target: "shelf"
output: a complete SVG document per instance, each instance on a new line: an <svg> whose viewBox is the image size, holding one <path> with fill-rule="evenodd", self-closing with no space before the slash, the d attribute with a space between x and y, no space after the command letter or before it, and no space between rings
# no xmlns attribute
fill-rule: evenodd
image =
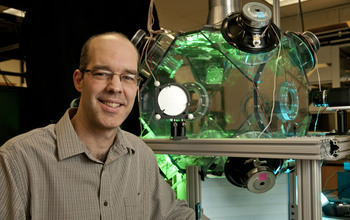
<svg viewBox="0 0 350 220"><path fill-rule="evenodd" d="M344 136L338 136L334 137L296 137L281 139L187 139L181 140L159 139L143 139L154 152L160 154L194 155L201 156L216 156L239 157L258 157L267 158L290 159L324 160L338 160L343 158L350 153L350 137Z"/></svg>

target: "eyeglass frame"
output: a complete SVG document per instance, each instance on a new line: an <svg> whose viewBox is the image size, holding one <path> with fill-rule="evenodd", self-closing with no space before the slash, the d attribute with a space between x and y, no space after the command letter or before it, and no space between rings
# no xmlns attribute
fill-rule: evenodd
<svg viewBox="0 0 350 220"><path fill-rule="evenodd" d="M94 79L99 80L103 80L110 81L112 80L114 75L120 76L119 77L119 78L123 86L123 81L125 81L125 79L123 80L122 76L127 76L132 78L135 77L136 79L136 86L139 86L143 79L138 74L132 73L122 73L120 74L114 73L111 71L107 69L103 68L91 68L93 69L89 69L81 70L81 72L85 74L86 73L90 73L90 74ZM105 71L102 73L109 75L104 79L98 79L95 77L99 77L93 73L97 71Z"/></svg>

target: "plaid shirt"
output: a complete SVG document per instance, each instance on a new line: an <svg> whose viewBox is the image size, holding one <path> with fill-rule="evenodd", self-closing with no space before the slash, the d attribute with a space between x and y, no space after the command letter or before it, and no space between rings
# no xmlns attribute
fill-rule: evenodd
<svg viewBox="0 0 350 220"><path fill-rule="evenodd" d="M85 220L110 219L133 219L137 220L148 219L152 220L163 219L195 219L195 212L188 207L185 201L176 200L174 191L164 180L159 173L157 162L151 149L139 138L118 128L116 140L109 150L106 161L104 163L94 158L80 141L69 119L75 114L76 109L69 109L59 122L43 128L36 129L11 139L0 148L0 219L4 220L11 219L60 219L81 219ZM204 215L201 219L207 219Z"/></svg>

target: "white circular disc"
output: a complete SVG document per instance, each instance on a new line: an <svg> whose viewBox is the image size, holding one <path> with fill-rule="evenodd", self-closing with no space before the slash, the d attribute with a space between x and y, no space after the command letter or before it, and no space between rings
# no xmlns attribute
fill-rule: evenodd
<svg viewBox="0 0 350 220"><path fill-rule="evenodd" d="M160 109L164 114L172 116L176 116L182 114L185 110L187 106L188 102L188 100L187 96L185 92L182 88L175 85L170 85L165 87L159 92L158 99L158 104L160 108Z"/></svg>

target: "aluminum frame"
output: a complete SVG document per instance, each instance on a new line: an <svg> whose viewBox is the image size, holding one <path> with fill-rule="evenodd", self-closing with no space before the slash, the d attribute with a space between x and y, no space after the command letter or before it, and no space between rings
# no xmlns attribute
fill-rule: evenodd
<svg viewBox="0 0 350 220"><path fill-rule="evenodd" d="M184 155L207 156L244 157L257 157L283 159L292 159L296 160L295 174L296 174L299 188L297 186L298 198L297 215L299 220L322 220L321 191L321 160L339 160L350 154L350 137L346 136L323 136L321 137L294 137L282 139L184 139L180 140L160 139L143 139L154 152L158 154L171 154ZM289 217L297 220L295 215Z"/></svg>

